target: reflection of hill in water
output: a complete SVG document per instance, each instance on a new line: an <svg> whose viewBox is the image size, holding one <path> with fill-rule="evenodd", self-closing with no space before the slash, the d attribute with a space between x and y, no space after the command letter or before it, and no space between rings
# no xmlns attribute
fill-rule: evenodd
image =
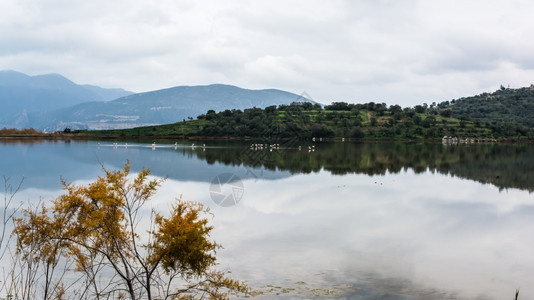
<svg viewBox="0 0 534 300"><path fill-rule="evenodd" d="M264 166L266 169L288 171L294 174L316 172L324 169L336 175L353 174L382 175L388 172L397 173L403 170L411 169L416 173L423 173L427 171L441 173L495 185L500 189L513 188L534 191L534 145L524 144L519 145L499 144L480 144L449 146L438 144L408 143L338 143L317 143L315 151L309 152L308 145L302 147L300 151L296 148L275 150L243 150L243 148L231 148L216 152L202 152L197 155L210 163L217 162L236 165L243 163L248 166Z"/></svg>
<svg viewBox="0 0 534 300"><path fill-rule="evenodd" d="M144 167L151 168L154 175L163 176L182 181L210 182L215 176L224 173L235 173L243 179L249 176L259 176L267 180L286 178L292 174L310 173L325 170L335 175L354 174L381 175L388 173L396 173L410 169L417 173L438 172L494 185L501 189L512 188L534 191L534 145L483 144L448 146L437 144L409 143L317 143L313 152L308 151L309 145L302 144L302 150L298 150L298 145L292 145L291 149L285 149L282 143L281 149L270 151L268 146L261 150L249 150L250 142L196 142L197 145L207 144L205 151L200 147L193 148L189 145L181 145L175 150L172 144L162 145L154 151L150 148L150 144L132 144L127 148L120 146L115 149L110 146L112 142L104 143L99 149L96 142L51 142L7 141L3 140L0 145L0 154L3 158L0 162L0 174L13 177L26 176L25 186L44 188L59 188L59 177L62 176L68 180L91 179L101 174L100 162L108 168L121 168L127 158L132 161L132 170L137 171Z"/></svg>
<svg viewBox="0 0 534 300"><path fill-rule="evenodd" d="M181 181L209 182L218 175L224 173L234 173L245 179L248 170L241 165L232 165L216 161L207 161L196 156L203 150L197 146L194 150L189 146L182 145L176 150L172 144L163 145L158 143L158 149L152 150L150 144L136 144L130 143L126 148L122 142L117 147L113 147L111 142L102 142L100 148L97 142L89 141L79 141L17 140L0 140L0 176L12 177L11 184L24 176L24 188L35 188L55 190L61 188L60 181L61 177L70 182L78 180L92 180L102 174L101 164L110 169L122 168L127 159L131 160L132 171L136 172L144 168L150 168L153 175ZM270 171L260 166L253 169L255 174L261 174L263 179L277 179L290 176L290 172L280 172ZM207 151L216 153L228 149L218 148L208 148Z"/></svg>

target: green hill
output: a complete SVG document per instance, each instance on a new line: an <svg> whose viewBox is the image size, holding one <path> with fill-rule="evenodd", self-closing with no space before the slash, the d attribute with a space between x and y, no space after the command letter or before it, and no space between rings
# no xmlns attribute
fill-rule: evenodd
<svg viewBox="0 0 534 300"><path fill-rule="evenodd" d="M458 118L466 118L482 122L491 123L514 124L529 128L534 128L534 85L528 88L510 89L502 87L494 93L484 93L477 96L462 98L452 102L450 106L452 115Z"/></svg>
<svg viewBox="0 0 534 300"><path fill-rule="evenodd" d="M265 138L269 139L290 138L308 139L313 138L353 138L406 139L440 139L444 136L454 136L462 140L480 139L489 140L499 139L514 140L534 139L534 87L517 89L501 89L493 93L428 105L424 104L405 108L395 105L388 106L384 103L349 104L344 102L335 102L326 106L310 103L293 103L289 105L275 105L264 108L235 109L216 112L212 110L198 116L196 120L190 120L166 125L141 127L127 130L94 131L84 132L89 135L120 137L203 137L230 138Z"/></svg>

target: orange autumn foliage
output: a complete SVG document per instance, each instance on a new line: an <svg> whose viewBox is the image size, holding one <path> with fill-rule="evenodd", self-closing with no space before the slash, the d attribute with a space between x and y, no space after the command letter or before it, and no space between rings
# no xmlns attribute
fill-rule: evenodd
<svg viewBox="0 0 534 300"><path fill-rule="evenodd" d="M205 297L216 299L227 299L231 293L248 293L246 285L241 282L227 278L224 273L212 269L216 263L216 250L222 246L208 239L212 228L205 216L209 214L209 210L199 203L176 199L168 217L156 212L151 213L150 228L145 228L146 234L142 234L143 229L139 226L144 208L163 180L149 179L150 169L141 170L132 180L130 173L130 165L128 161L122 170L104 170L105 175L86 186L63 182L66 193L54 200L50 208L43 206L37 211L26 210L23 217L14 220L19 252L31 245L38 245L39 252L26 253L25 259L39 260L54 266L61 259L74 261L75 271L86 277L87 293L83 296L114 296L127 294L130 299L175 299ZM110 282L106 284L97 283L98 277Z"/></svg>

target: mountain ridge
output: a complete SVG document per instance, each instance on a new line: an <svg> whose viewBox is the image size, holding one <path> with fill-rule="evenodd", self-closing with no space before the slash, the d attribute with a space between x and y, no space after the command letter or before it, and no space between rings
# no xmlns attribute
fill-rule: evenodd
<svg viewBox="0 0 534 300"><path fill-rule="evenodd" d="M84 87L75 83L62 75L53 73L33 76L27 75L23 73L11 70L2 70L0 74L0 127L8 127L21 128L30 126L31 116L34 114L44 113L58 109L65 108L72 105L93 101L104 101L110 99L105 97L106 93L112 93L106 89L100 88L97 89ZM120 89L109 89L122 96L132 93L131 92Z"/></svg>
<svg viewBox="0 0 534 300"><path fill-rule="evenodd" d="M273 89L252 90L225 84L209 84L211 85L188 86L179 86L129 95L108 102L87 102L48 113L29 115L34 121L32 127L49 131L62 130L66 127L73 129L110 129L129 128L142 126L157 125L181 121L185 119L195 118L209 110L221 111L227 109L244 109L250 107L259 107L263 108L272 105L289 104L295 101L306 101L316 103L311 100L289 92Z"/></svg>
<svg viewBox="0 0 534 300"><path fill-rule="evenodd" d="M92 85L80 85L59 74L55 73L31 76L12 70L0 71L0 128L32 128L45 131L55 131L67 128L78 129L114 129L163 124L194 118L208 110L243 109L250 107L264 107L272 105L288 104L295 101L313 101L297 94L275 89L265 89L253 90L226 84L215 84L191 86L177 86L139 93L134 93L117 88L107 89Z"/></svg>

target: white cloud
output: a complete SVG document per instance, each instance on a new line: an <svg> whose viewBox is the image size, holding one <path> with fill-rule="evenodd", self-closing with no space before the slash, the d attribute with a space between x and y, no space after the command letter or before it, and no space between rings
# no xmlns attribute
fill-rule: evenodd
<svg viewBox="0 0 534 300"><path fill-rule="evenodd" d="M95 84L107 87L117 86L137 91L145 91L179 85L226 83L249 88L280 88L296 93L305 91L318 101L369 101L414 105L422 102L441 101L495 90L502 84L517 87L529 85L534 74L533 43L529 37L534 30L531 14L534 3L525 0L503 1L365 1L272 1L268 2L214 1L86 1L50 1L0 0L0 69L12 69L34 75L53 72L62 74L79 83Z"/></svg>

